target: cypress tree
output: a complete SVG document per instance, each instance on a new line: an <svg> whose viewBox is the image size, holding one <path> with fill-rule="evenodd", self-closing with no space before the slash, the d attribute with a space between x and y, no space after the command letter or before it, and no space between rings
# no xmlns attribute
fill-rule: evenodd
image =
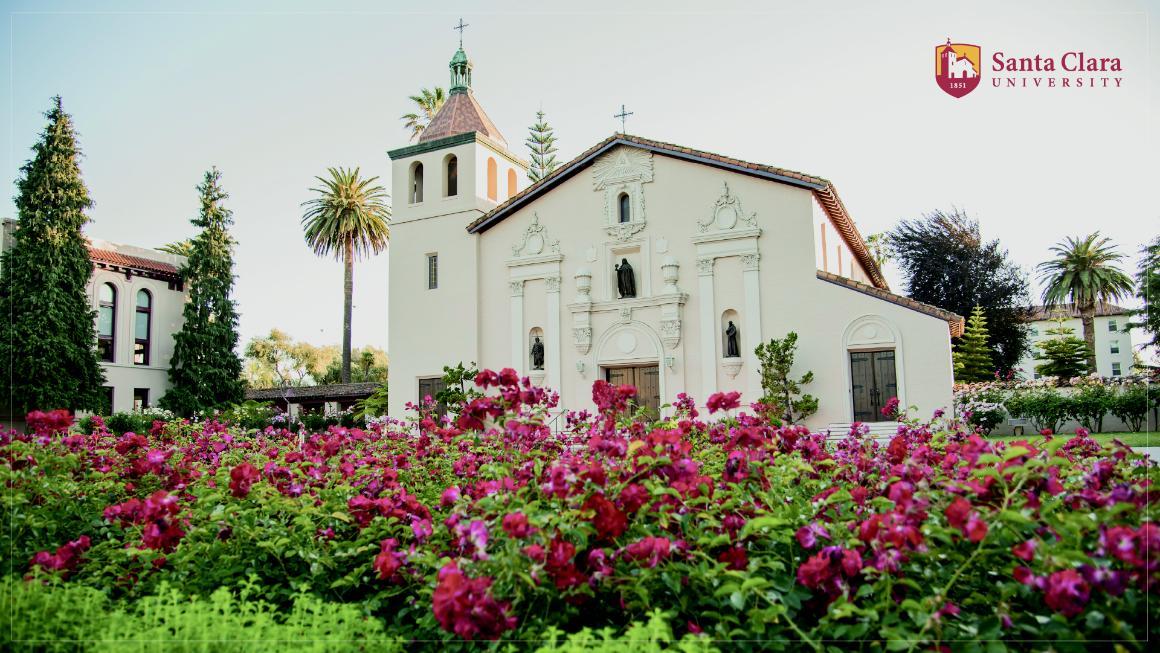
<svg viewBox="0 0 1160 653"><path fill-rule="evenodd" d="M79 150L71 117L63 111L59 95L46 115L49 122L33 150L33 157L21 169L16 200L18 223L11 249L3 255L0 272L0 356L7 369L0 370L0 393L3 397L5 411L11 418L21 418L29 411L39 409L101 410L103 402L104 375L96 356L95 314L87 288L93 269L82 227L90 220L85 212L92 203L78 166Z"/></svg>
<svg viewBox="0 0 1160 653"><path fill-rule="evenodd" d="M1075 330L1062 326L1062 319L1055 328L1049 329L1046 333L1055 337L1036 343L1041 352L1037 359L1047 361L1036 366L1035 371L1044 376L1050 376L1066 379L1084 375L1089 372L1089 360L1090 350L1086 341L1075 335Z"/></svg>
<svg viewBox="0 0 1160 653"><path fill-rule="evenodd" d="M982 306L975 306L969 318L963 335L953 356L957 380L967 382L987 381L993 379L995 370L992 360L992 353L988 343L987 321Z"/></svg>
<svg viewBox="0 0 1160 653"><path fill-rule="evenodd" d="M555 155L556 151L553 129L544 118L544 113L541 109L537 114L537 122L530 127L530 133L526 143L530 151L531 164L528 171L529 178L534 183L547 176L558 167Z"/></svg>
<svg viewBox="0 0 1160 653"><path fill-rule="evenodd" d="M228 196L220 186L220 172L215 168L206 173L202 184L198 186L201 208L199 216L190 222L202 230L193 240L190 254L181 272L190 293L183 312L184 325L176 336L169 374L172 388L161 398L161 406L183 415L191 415L201 411L240 402L243 398L242 363L235 350L238 342L236 305L230 296L234 282L232 256L234 243L227 229L233 222L232 213L221 204Z"/></svg>

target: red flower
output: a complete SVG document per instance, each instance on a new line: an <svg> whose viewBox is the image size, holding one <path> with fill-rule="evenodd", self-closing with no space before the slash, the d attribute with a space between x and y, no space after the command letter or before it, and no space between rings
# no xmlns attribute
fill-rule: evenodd
<svg viewBox="0 0 1160 653"><path fill-rule="evenodd" d="M649 536L627 546L620 552L624 559L632 561L647 561L645 567L654 568L662 559L667 558L670 552L670 540L666 538Z"/></svg>
<svg viewBox="0 0 1160 653"><path fill-rule="evenodd" d="M1045 601L1050 608L1068 617L1074 616L1082 612L1088 601L1090 593L1090 585L1076 569L1067 569L1052 573L1047 579L1046 584Z"/></svg>
<svg viewBox="0 0 1160 653"><path fill-rule="evenodd" d="M588 498L583 507L586 510L593 510L595 514L592 522L597 532L598 537L603 540L611 540L623 534L627 527L627 516L610 501L602 495L594 494Z"/></svg>
<svg viewBox="0 0 1160 653"><path fill-rule="evenodd" d="M962 529L972 509L971 503L962 497L956 497L946 509L945 514L949 525L954 528Z"/></svg>
<svg viewBox="0 0 1160 653"><path fill-rule="evenodd" d="M504 516L502 523L502 528L505 533L511 537L516 538L524 538L531 534L533 530L530 526L526 515L520 512L516 512Z"/></svg>
<svg viewBox="0 0 1160 653"><path fill-rule="evenodd" d="M76 568L80 561L81 555L91 546L90 537L82 536L76 540L71 541L61 546L51 555L46 551L37 552L31 561L31 566L39 566L44 569L49 570L68 572Z"/></svg>
<svg viewBox="0 0 1160 653"><path fill-rule="evenodd" d="M969 541L977 543L981 541L986 536L988 529L986 522L979 518L976 514L972 513L967 522L963 531Z"/></svg>
<svg viewBox="0 0 1160 653"><path fill-rule="evenodd" d="M708 399L706 405L710 414L723 410L727 411L736 408L740 406L740 392L736 391L718 392L711 395Z"/></svg>
<svg viewBox="0 0 1160 653"><path fill-rule="evenodd" d="M898 397L891 397L881 410L881 414L885 417L893 419L898 416L900 402Z"/></svg>
<svg viewBox="0 0 1160 653"><path fill-rule="evenodd" d="M744 571L748 566L748 560L746 550L740 546L734 546L721 553L718 557L718 561L725 563L727 569L731 570Z"/></svg>
<svg viewBox="0 0 1160 653"><path fill-rule="evenodd" d="M36 435L43 436L66 432L73 425L73 416L64 408L45 412L37 410L29 412L26 416L27 427Z"/></svg>
<svg viewBox="0 0 1160 653"><path fill-rule="evenodd" d="M404 565L406 558L406 554L397 550L399 542L394 538L389 538L381 541L381 550L374 560L373 567L379 574L380 580L390 580L394 582L398 582L397 573Z"/></svg>
<svg viewBox="0 0 1160 653"><path fill-rule="evenodd" d="M493 580L487 577L471 579L465 576L454 563L448 563L439 571L437 584L432 597L433 611L441 627L448 632L452 632L465 640L482 639L495 640L504 632L515 628L518 621L516 617L510 615L510 603L497 601L489 592Z"/></svg>
<svg viewBox="0 0 1160 653"><path fill-rule="evenodd" d="M1034 557L1034 552L1037 547L1038 543L1036 540L1028 540L1012 547L1012 553L1018 558L1029 563Z"/></svg>
<svg viewBox="0 0 1160 653"><path fill-rule="evenodd" d="M245 462L231 469L229 488L232 495L237 498L245 498L249 494L252 484L260 479L260 474L257 468L248 462Z"/></svg>

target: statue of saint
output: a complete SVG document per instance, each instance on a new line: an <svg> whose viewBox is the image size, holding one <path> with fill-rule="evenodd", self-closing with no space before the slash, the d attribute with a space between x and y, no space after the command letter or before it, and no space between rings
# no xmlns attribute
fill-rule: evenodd
<svg viewBox="0 0 1160 653"><path fill-rule="evenodd" d="M635 279L633 269L626 258L622 258L622 264L614 266L617 276L617 283L619 294L621 298L631 298L636 297L636 290Z"/></svg>
<svg viewBox="0 0 1160 653"><path fill-rule="evenodd" d="M544 345L539 337L535 337L531 348L532 370L544 370Z"/></svg>
<svg viewBox="0 0 1160 653"><path fill-rule="evenodd" d="M726 340L726 358L740 357L739 348L739 331L732 321L729 321L725 330Z"/></svg>

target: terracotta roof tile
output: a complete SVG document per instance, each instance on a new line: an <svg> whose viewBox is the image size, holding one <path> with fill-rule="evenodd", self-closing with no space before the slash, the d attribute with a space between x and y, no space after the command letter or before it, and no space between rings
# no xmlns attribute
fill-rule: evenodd
<svg viewBox="0 0 1160 653"><path fill-rule="evenodd" d="M128 255L109 250L89 247L90 259L97 263L161 274L176 277L180 275L177 267L167 262L153 260L141 257Z"/></svg>
<svg viewBox="0 0 1160 653"><path fill-rule="evenodd" d="M457 92L450 95L420 136L419 142L423 143L463 133L477 132L507 149L507 142L494 124L486 114L472 93L468 92L461 93Z"/></svg>
<svg viewBox="0 0 1160 653"><path fill-rule="evenodd" d="M468 225L467 230L473 233L485 230L503 217L509 210L542 191L578 171L579 167L587 164L596 153L619 144L643 146L659 153L685 154L707 163L716 162L736 168L758 171L786 179L798 181L810 187L816 199L876 287L889 290L888 284L832 183L825 179L796 171L741 160L687 147L625 134L615 134L596 144L536 183L524 189Z"/></svg>
<svg viewBox="0 0 1160 653"><path fill-rule="evenodd" d="M1073 304L1069 303L1057 306L1036 305L1031 307L1025 321L1042 321L1058 319L1059 317L1070 318L1081 318L1080 310ZM1127 315L1130 310L1114 304L1103 302L1099 302L1096 307L1096 317Z"/></svg>
<svg viewBox="0 0 1160 653"><path fill-rule="evenodd" d="M962 335L965 324L964 318L958 314L903 296L826 271L817 270L817 278L855 291L947 321L949 326L951 337L958 337Z"/></svg>

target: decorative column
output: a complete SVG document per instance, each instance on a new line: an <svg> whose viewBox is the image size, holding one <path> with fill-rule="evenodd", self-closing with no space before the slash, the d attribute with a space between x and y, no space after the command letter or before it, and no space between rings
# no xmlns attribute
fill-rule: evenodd
<svg viewBox="0 0 1160 653"><path fill-rule="evenodd" d="M714 265L714 257L708 256L697 259L699 279L700 349L702 384L701 396L696 399L703 404L717 390L717 366L716 343L718 326L715 314Z"/></svg>
<svg viewBox="0 0 1160 653"><path fill-rule="evenodd" d="M524 345L524 328L523 305L524 280L510 280L511 299L510 304L511 353L510 360L513 368L522 376L527 356Z"/></svg>
<svg viewBox="0 0 1160 653"><path fill-rule="evenodd" d="M561 318L560 314L561 276L548 276L546 280L547 319L546 330L547 345L545 353L548 378L547 386L557 391L563 396L561 385Z"/></svg>
<svg viewBox="0 0 1160 653"><path fill-rule="evenodd" d="M742 255L743 281L745 300L745 326L748 333L746 351L742 352L747 362L747 395L755 398L760 397L761 387L760 367L754 350L759 342L764 341L761 326L760 276L759 271L760 253L754 252Z"/></svg>

